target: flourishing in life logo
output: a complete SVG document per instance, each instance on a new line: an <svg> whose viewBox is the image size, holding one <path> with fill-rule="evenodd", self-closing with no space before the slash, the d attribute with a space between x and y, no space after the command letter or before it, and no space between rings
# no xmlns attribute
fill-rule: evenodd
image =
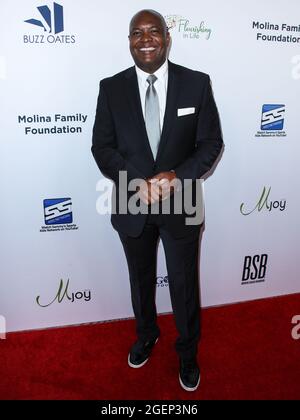
<svg viewBox="0 0 300 420"><path fill-rule="evenodd" d="M200 39L204 36L206 40L210 39L213 30L206 25L204 20L197 24L191 23L190 19L184 17L180 15L171 14L164 17L169 31L177 32L182 35L184 39Z"/></svg>

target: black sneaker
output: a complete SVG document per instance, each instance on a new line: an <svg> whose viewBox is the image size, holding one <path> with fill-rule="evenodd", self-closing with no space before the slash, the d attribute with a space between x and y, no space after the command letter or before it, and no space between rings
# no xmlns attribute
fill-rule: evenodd
<svg viewBox="0 0 300 420"><path fill-rule="evenodd" d="M143 366L148 360L150 356L152 350L154 346L157 342L158 338L151 340L145 342L137 341L132 347L128 356L128 365L133 368L139 368Z"/></svg>
<svg viewBox="0 0 300 420"><path fill-rule="evenodd" d="M181 387L187 391L195 391L198 387L200 383L200 370L196 360L197 359L193 359L188 361L180 359L180 363L179 380Z"/></svg>

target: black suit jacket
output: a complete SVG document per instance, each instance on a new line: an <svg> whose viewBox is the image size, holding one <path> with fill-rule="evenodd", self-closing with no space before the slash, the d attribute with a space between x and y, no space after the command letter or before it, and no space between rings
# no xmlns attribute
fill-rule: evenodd
<svg viewBox="0 0 300 420"><path fill-rule="evenodd" d="M92 152L101 172L114 181L117 194L119 193L119 171L127 171L128 182L136 178L146 179L162 171L176 170L176 175L182 182L186 179L197 180L210 170L219 154L223 144L218 113L212 93L209 76L169 62L167 98L163 129L156 160L154 160L148 139L143 116L135 67L130 68L100 82L100 89L93 132L93 139ZM114 227L119 231L133 237L137 237L142 231L146 221L146 214L112 214L111 220ZM165 225L174 237L186 236L194 228L185 224L185 214L179 215L171 213L163 216ZM195 113L182 116L177 115L177 109L195 107ZM131 196L124 191L120 191L127 199Z"/></svg>

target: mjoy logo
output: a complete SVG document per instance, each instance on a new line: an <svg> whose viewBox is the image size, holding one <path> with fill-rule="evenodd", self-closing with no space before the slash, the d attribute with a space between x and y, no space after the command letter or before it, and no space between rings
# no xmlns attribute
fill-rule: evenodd
<svg viewBox="0 0 300 420"><path fill-rule="evenodd" d="M246 209L246 206L244 202L240 206L240 211L242 215L247 216L253 213L257 210L257 212L261 212L262 210L266 210L270 212L274 210L278 210L279 209L282 213L286 208L287 201L285 199L277 200L270 200L271 187L268 188L264 187L261 195L258 201L254 207L255 208Z"/></svg>
<svg viewBox="0 0 300 420"><path fill-rule="evenodd" d="M48 307L54 303L54 302L61 303L65 300L69 300L68 301L73 303L78 300L90 301L91 299L91 290L87 290L74 292L69 292L69 285L70 281L68 278L66 285L64 285L64 282L62 278L59 285L58 290L55 296L50 302L46 303L45 304L41 303L41 297L39 296L36 297L36 301L39 306L44 308Z"/></svg>
<svg viewBox="0 0 300 420"><path fill-rule="evenodd" d="M24 22L42 29L52 35L39 34L33 35L23 35L23 42L26 44L63 44L75 43L75 35L57 35L64 31L64 12L63 7L59 4L54 2L51 10L49 6L45 5L37 7L39 14L39 19L33 18L28 19L24 21Z"/></svg>

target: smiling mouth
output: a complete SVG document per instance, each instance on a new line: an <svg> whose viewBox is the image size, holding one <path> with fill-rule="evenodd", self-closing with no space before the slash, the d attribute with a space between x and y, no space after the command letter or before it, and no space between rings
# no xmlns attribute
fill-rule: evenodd
<svg viewBox="0 0 300 420"><path fill-rule="evenodd" d="M151 52L155 51L157 49L153 47L147 47L149 48L144 47L143 48L139 48L139 51L144 53Z"/></svg>

